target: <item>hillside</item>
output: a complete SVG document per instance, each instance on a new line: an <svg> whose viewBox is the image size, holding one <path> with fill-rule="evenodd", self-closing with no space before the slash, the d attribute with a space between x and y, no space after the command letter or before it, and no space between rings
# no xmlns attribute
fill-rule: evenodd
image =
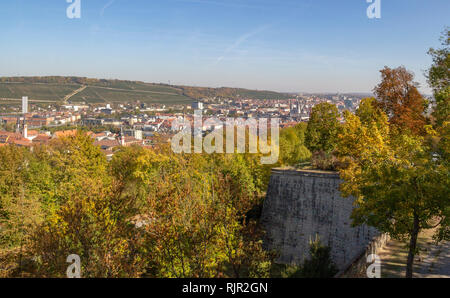
<svg viewBox="0 0 450 298"><path fill-rule="evenodd" d="M183 104L207 97L243 98L256 99L287 99L290 95L269 91L250 90L237 88L216 88L196 87L146 83L138 81L95 79L80 77L69 77L53 76L51 77L0 77L0 104L12 104L15 102L19 103L22 96L27 95L31 102L68 102L72 103L79 102L93 103L114 102L134 102L139 101L147 103Z"/></svg>
<svg viewBox="0 0 450 298"><path fill-rule="evenodd" d="M218 88L197 87L179 86L183 90L183 94L192 98L216 97L229 98L245 98L261 100L270 99L268 100L287 99L292 98L292 96L286 93L280 93L271 91L249 90L250 89L224 87Z"/></svg>

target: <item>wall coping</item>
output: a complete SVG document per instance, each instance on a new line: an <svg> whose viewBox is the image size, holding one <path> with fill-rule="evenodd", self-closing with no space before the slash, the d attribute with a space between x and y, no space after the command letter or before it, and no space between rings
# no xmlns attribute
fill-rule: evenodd
<svg viewBox="0 0 450 298"><path fill-rule="evenodd" d="M270 171L274 174L292 175L299 176L314 177L329 178L336 179L340 179L340 177L339 172L333 171L311 170L304 169L286 168L274 168Z"/></svg>

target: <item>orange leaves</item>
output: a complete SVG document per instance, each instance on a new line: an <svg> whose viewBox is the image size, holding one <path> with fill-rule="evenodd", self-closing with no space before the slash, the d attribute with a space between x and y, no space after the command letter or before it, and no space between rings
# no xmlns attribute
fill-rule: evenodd
<svg viewBox="0 0 450 298"><path fill-rule="evenodd" d="M393 69L386 67L381 71L382 79L381 83L373 89L378 99L379 106L386 112L390 119L390 123L402 129L406 129L416 134L424 134L424 127L427 123L424 113L426 108L426 101L419 92L417 88L418 84L413 81L414 75L403 67Z"/></svg>

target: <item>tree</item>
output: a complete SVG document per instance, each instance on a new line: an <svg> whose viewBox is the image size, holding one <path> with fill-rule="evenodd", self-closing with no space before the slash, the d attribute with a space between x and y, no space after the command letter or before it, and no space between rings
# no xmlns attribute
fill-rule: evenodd
<svg viewBox="0 0 450 298"><path fill-rule="evenodd" d="M113 158L111 171L118 181L123 183L124 195L132 197L137 204L137 214L146 223L140 228L143 232L144 246L150 260L145 275L153 277L186 277L253 276L265 277L270 263L270 256L263 250L257 229L247 220L246 213L258 203L257 193L260 186L250 171L252 159L245 155L234 155L218 154L208 155L174 154L162 147L158 152L137 147L122 148Z"/></svg>
<svg viewBox="0 0 450 298"><path fill-rule="evenodd" d="M16 275L22 276L23 263L25 250L30 241L30 235L42 221L44 216L42 206L42 201L39 195L39 191L34 186L32 182L36 176L33 169L39 161L34 158L27 149L12 145L0 147L0 250L4 250L16 255L17 264ZM45 178L45 171L41 171L38 175L42 175L41 178Z"/></svg>
<svg viewBox="0 0 450 298"><path fill-rule="evenodd" d="M30 249L38 263L40 276L60 277L64 276L67 266L66 259L69 254L78 254L82 260L82 277L138 277L143 272L145 263L140 242L139 231L135 229L131 219L134 214L135 207L134 202L130 197L123 195L121 185L112 179L108 172L106 159L98 147L93 144L93 139L81 132L74 136L54 140L48 148L44 148L39 155L49 155L45 159L50 168L50 179L53 183L46 201L47 208L45 221L31 235L32 241ZM48 191L44 187L43 195ZM33 155L40 151L34 150Z"/></svg>
<svg viewBox="0 0 450 298"><path fill-rule="evenodd" d="M432 48L427 52L432 58L433 62L432 66L429 68L427 76L429 85L431 86L435 94L435 95L444 90L448 90L450 82L450 31L447 27L443 33L442 32L441 40L443 48L437 49Z"/></svg>
<svg viewBox="0 0 450 298"><path fill-rule="evenodd" d="M448 168L450 167L450 32L449 28L446 28L441 36L442 48L438 49L431 48L428 53L433 58L433 63L428 72L427 76L429 85L433 90L435 102L435 106L433 112L435 132L433 136L433 140L435 144L435 158L440 158L442 163ZM450 208L448 208L446 218L447 222L440 227L438 239L450 239Z"/></svg>
<svg viewBox="0 0 450 298"><path fill-rule="evenodd" d="M321 243L319 238L317 238L313 241L310 241L310 259L305 260L304 263L298 272L294 274L294 277L309 278L331 278L335 276L338 272L336 265L332 261L330 253L331 251L330 247L324 246Z"/></svg>
<svg viewBox="0 0 450 298"><path fill-rule="evenodd" d="M376 128L382 131L382 133L388 133L387 129L387 119L386 115L379 107L375 98L366 98L362 99L358 108L356 109L355 114L365 126L369 126L373 124L377 127Z"/></svg>
<svg viewBox="0 0 450 298"><path fill-rule="evenodd" d="M39 260L39 276L58 277L64 277L67 266L66 257L72 254L80 255L82 268L82 277L139 277L145 269L146 260L142 258L144 254L139 232L131 222L131 218L126 209L128 197L121 197L114 191L114 187L109 187L101 181L87 177L79 177L82 186L76 190L70 189L65 193L67 197L61 207L53 213L33 236L33 243L32 250Z"/></svg>
<svg viewBox="0 0 450 298"><path fill-rule="evenodd" d="M337 108L334 104L326 103L322 103L315 106L312 110L305 135L305 141L306 145L311 152L315 152L322 151L328 153L332 152L335 147L340 125L338 118L339 118L339 113Z"/></svg>
<svg viewBox="0 0 450 298"><path fill-rule="evenodd" d="M443 229L447 224L448 219L450 179L448 167L440 161L432 158L431 150L427 145L424 138L406 131L399 130L394 126L390 132L386 116L377 121L377 111L370 121L362 121L357 115L347 112L345 116L345 122L342 133L339 137L338 154L347 166L340 171L343 181L341 188L342 193L346 197L351 195L355 197L355 208L352 213L353 225L367 224L397 239L408 241L409 250L407 264L407 277L412 277L414 257L418 250L417 239L419 232L424 229L429 229L436 226L436 218Z"/></svg>
<svg viewBox="0 0 450 298"><path fill-rule="evenodd" d="M435 49L431 48L428 53L433 58L433 63L428 72L427 76L429 85L433 90L435 102L435 105L433 113L434 121L434 127L437 132L437 136L441 153L448 158L448 150L449 136L448 129L450 121L450 30L447 28L442 35L441 39L443 48L439 49Z"/></svg>
<svg viewBox="0 0 450 298"><path fill-rule="evenodd" d="M381 72L382 80L380 84L375 87L374 91L380 106L389 117L390 123L401 129L407 129L416 134L425 134L424 127L427 123L424 113L427 107L427 102L418 91L418 83L413 81L414 75L403 67L392 69L386 66Z"/></svg>
<svg viewBox="0 0 450 298"><path fill-rule="evenodd" d="M286 128L280 131L280 152L279 165L295 165L301 162L309 160L311 156L311 153L305 145L305 134L307 126L306 123L299 123L294 127Z"/></svg>

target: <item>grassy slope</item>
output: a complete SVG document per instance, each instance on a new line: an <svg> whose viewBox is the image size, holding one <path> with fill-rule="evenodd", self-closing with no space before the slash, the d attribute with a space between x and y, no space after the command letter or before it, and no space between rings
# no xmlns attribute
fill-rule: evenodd
<svg viewBox="0 0 450 298"><path fill-rule="evenodd" d="M85 102L90 103L113 102L122 102L137 101L173 104L176 103L190 103L192 99L181 94L179 89L136 82L128 82L114 81L110 84L94 83L83 91L70 98L70 102ZM65 96L82 86L78 84L37 83L36 83L0 83L0 98L19 99L26 94L30 100L45 100L57 102L61 102ZM7 103L14 103L9 101Z"/></svg>
<svg viewBox="0 0 450 298"><path fill-rule="evenodd" d="M27 96L31 99L39 100L60 101L64 98L64 96L79 88L79 85L69 84L71 85L47 84L41 84L19 83L0 83L0 98L20 99L24 96Z"/></svg>
<svg viewBox="0 0 450 298"><path fill-rule="evenodd" d="M86 102L90 103L113 102L133 102L138 101L150 103L164 103L169 104L184 103L188 103L192 101L190 98L172 91L173 90L160 90L160 88L155 88L159 91L150 91L151 88L145 88L148 90L137 90L139 89L129 90L108 89L90 86L70 99L71 102Z"/></svg>
<svg viewBox="0 0 450 298"><path fill-rule="evenodd" d="M288 98L288 95L270 91L262 91L232 88L215 88L183 87L154 84L135 81L107 80L92 79L75 77L16 77L10 78L2 77L0 80L0 98L10 98L19 99L24 95L28 96L31 100L43 100L48 101L61 102L65 96L84 85L89 86L85 89L71 98L69 102L83 102L92 103L115 102L133 102L138 101L150 103L183 104L191 102L195 99L199 99L211 96L223 96L233 98L242 97L256 99L281 99Z"/></svg>

